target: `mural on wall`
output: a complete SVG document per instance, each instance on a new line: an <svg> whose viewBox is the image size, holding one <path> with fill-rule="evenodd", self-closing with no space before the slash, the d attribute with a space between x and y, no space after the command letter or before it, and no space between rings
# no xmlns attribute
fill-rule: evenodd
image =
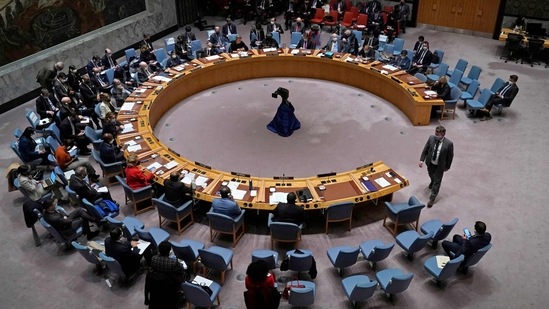
<svg viewBox="0 0 549 309"><path fill-rule="evenodd" d="M523 16L527 18L547 20L549 17L549 0L507 0L505 8L505 15L514 16Z"/></svg>
<svg viewBox="0 0 549 309"><path fill-rule="evenodd" d="M0 0L0 66L4 65L66 41L138 13L146 10L145 0Z"/></svg>

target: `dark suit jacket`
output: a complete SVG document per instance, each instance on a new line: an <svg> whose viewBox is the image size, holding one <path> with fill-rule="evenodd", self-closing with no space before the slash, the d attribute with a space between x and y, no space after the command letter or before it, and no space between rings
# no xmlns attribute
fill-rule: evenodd
<svg viewBox="0 0 549 309"><path fill-rule="evenodd" d="M304 41L306 41L302 38L298 43L296 47L297 48L315 49L315 45L313 41L309 39L307 42L306 47L304 47Z"/></svg>
<svg viewBox="0 0 549 309"><path fill-rule="evenodd" d="M169 203L176 207L181 205L192 198L192 190L181 182L180 181L174 182L168 179L164 181L164 185L165 193L164 201Z"/></svg>
<svg viewBox="0 0 549 309"><path fill-rule="evenodd" d="M271 24L272 23L267 24L267 32L272 32L274 31L274 27L276 24L277 29L280 34L283 34L284 32L284 30L280 24L275 22L275 25Z"/></svg>
<svg viewBox="0 0 549 309"><path fill-rule="evenodd" d="M68 138L75 139L77 134L79 134L81 130L77 127L77 122L73 123L74 127L74 135L73 132L71 124L71 121L69 117L66 117L66 118L62 120L59 128L61 137L63 139Z"/></svg>
<svg viewBox="0 0 549 309"><path fill-rule="evenodd" d="M346 52L347 48L348 50L348 45L343 43L342 41L338 39L337 42L337 51L335 52ZM323 48L323 49L327 51L331 51L332 47L332 45L335 43L330 39L327 43Z"/></svg>
<svg viewBox="0 0 549 309"><path fill-rule="evenodd" d="M233 34L237 34L237 29L235 24L234 23L231 23L223 25L221 31L224 36L228 36L229 32L229 28L232 35Z"/></svg>
<svg viewBox="0 0 549 309"><path fill-rule="evenodd" d="M99 147L100 156L101 160L105 163L114 163L119 161L123 161L125 160L122 152L116 143L111 144L104 142L102 142Z"/></svg>
<svg viewBox="0 0 549 309"><path fill-rule="evenodd" d="M519 90L518 85L514 84L504 93L503 98L497 98L498 100L497 104L501 104L504 106L509 106L517 94ZM499 95L509 83L510 82L506 82L497 92Z"/></svg>
<svg viewBox="0 0 549 309"><path fill-rule="evenodd" d="M463 254L466 261L475 253L480 249L488 245L491 241L491 233L485 233L482 235L474 235L464 242L462 246L456 256Z"/></svg>
<svg viewBox="0 0 549 309"><path fill-rule="evenodd" d="M113 241L110 236L105 239L105 254L108 256L113 258L118 261L126 275L131 275L139 269L141 257L139 254L139 248L132 248L130 243L126 241Z"/></svg>
<svg viewBox="0 0 549 309"><path fill-rule="evenodd" d="M69 182L69 188L70 188L78 194L80 198L85 198L91 203L93 203L100 198L101 198L101 194L99 193L84 181L77 177L73 174L70 179Z"/></svg>
<svg viewBox="0 0 549 309"><path fill-rule="evenodd" d="M438 97L444 100L449 100L450 98L451 93L451 89L449 85L446 83L443 84L443 83L436 82L434 86L433 84L432 90L436 91L438 95Z"/></svg>
<svg viewBox="0 0 549 309"><path fill-rule="evenodd" d="M68 237L74 234L75 231L72 228L72 220L67 218L66 220L63 215L55 211L52 212L46 211L44 213L44 219L63 236Z"/></svg>
<svg viewBox="0 0 549 309"><path fill-rule="evenodd" d="M54 117L48 114L47 115L47 111L54 111L50 108L50 104L47 101L43 96L39 96L36 100L36 110L38 114L39 114L41 119L48 118L52 118ZM50 94L49 98L51 102L54 106L58 108L58 102L53 95L54 94Z"/></svg>
<svg viewBox="0 0 549 309"><path fill-rule="evenodd" d="M99 88L96 85L96 84L91 81L87 83L81 83L79 89L80 87L80 93L82 97L83 103L86 107L94 107L97 102L97 93L99 92Z"/></svg>
<svg viewBox="0 0 549 309"><path fill-rule="evenodd" d="M417 54L418 50L420 50L423 44L423 42L417 41L416 42L414 46L413 51L415 51Z"/></svg>
<svg viewBox="0 0 549 309"><path fill-rule="evenodd" d="M453 160L454 152L454 147L452 142L448 139L444 138L441 148L438 160L438 168L441 168L445 170L449 170L451 166ZM431 135L425 145L420 157L420 161L424 161L428 167L431 163L431 159L433 155L433 152L437 142L437 136Z"/></svg>
<svg viewBox="0 0 549 309"><path fill-rule="evenodd" d="M294 223L298 225L302 224L304 221L304 209L294 204L283 203L279 203L273 212L274 216L273 221L280 222Z"/></svg>
<svg viewBox="0 0 549 309"><path fill-rule="evenodd" d="M425 67L430 65L432 60L432 52L429 50L427 50L427 52L423 58L423 60L419 63L419 61L423 52L421 51L417 52L414 56L414 60L413 63L418 63L416 64L421 64L421 66Z"/></svg>
<svg viewBox="0 0 549 309"><path fill-rule="evenodd" d="M340 11L343 12L345 12L346 8L346 4L345 1L341 1L341 7ZM338 2L336 1L332 6L332 10L338 10Z"/></svg>
<svg viewBox="0 0 549 309"><path fill-rule="evenodd" d="M105 70L111 68L111 67L110 63L106 54L101 58L101 63ZM118 65L117 61L111 56L112 61L114 64L114 66Z"/></svg>

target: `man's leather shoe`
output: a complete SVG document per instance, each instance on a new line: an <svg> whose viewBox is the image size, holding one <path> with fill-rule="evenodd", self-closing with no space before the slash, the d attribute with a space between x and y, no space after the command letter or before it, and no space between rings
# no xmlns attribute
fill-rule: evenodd
<svg viewBox="0 0 549 309"><path fill-rule="evenodd" d="M429 200L429 202L427 203L427 207L430 208L432 207L434 203L434 199L433 199Z"/></svg>
<svg viewBox="0 0 549 309"><path fill-rule="evenodd" d="M430 189L432 189L433 184L431 182L428 187Z"/></svg>
<svg viewBox="0 0 549 309"><path fill-rule="evenodd" d="M98 229L97 231L91 232L90 231L87 235L87 240L91 240L97 236L98 236L100 232Z"/></svg>

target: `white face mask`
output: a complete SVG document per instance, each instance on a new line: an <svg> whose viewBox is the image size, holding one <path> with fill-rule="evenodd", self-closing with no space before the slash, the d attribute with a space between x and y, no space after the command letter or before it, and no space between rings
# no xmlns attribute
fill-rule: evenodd
<svg viewBox="0 0 549 309"><path fill-rule="evenodd" d="M276 23L274 21L270 21L272 22L270 23L274 25Z"/></svg>
<svg viewBox="0 0 549 309"><path fill-rule="evenodd" d="M337 41L337 38L332 38L332 41L335 42Z"/></svg>

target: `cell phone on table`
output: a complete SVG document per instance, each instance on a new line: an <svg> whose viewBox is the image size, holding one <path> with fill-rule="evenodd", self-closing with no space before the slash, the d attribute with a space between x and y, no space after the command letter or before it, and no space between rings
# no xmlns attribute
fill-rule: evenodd
<svg viewBox="0 0 549 309"><path fill-rule="evenodd" d="M463 230L466 237L468 240L471 236L471 234L468 228L464 228L464 230Z"/></svg>

